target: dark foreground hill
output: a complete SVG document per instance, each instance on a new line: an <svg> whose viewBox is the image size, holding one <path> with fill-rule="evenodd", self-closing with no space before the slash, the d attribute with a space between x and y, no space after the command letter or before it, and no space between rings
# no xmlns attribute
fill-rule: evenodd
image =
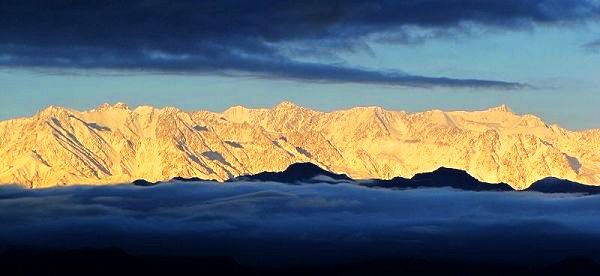
<svg viewBox="0 0 600 276"><path fill-rule="evenodd" d="M316 165L311 163L294 163L285 170L281 172L263 172L256 174L237 177L230 181L250 181L254 182L259 181L266 181L279 182L291 184L325 183L329 183L348 182L353 181L351 178L344 174L338 174L327 171Z"/></svg>
<svg viewBox="0 0 600 276"><path fill-rule="evenodd" d="M312 163L296 163L291 165L285 170L281 172L264 172L253 175L242 176L234 179L231 181L269 181L293 184L324 183L329 183L333 184L341 182L352 183L363 186L371 187L394 188L431 188L448 187L465 190L480 191L510 191L514 190L508 184L502 183L487 183L479 181L464 171L442 167L432 172L416 174L412 179L398 177L388 180L375 179L371 180L354 180L343 174L337 174L327 171Z"/></svg>
<svg viewBox="0 0 600 276"><path fill-rule="evenodd" d="M337 174L326 170L312 163L294 163L281 172L262 172L252 175L245 175L233 178L226 182L276 182L295 185L322 183L332 184L347 183L368 187L390 188L394 189L413 188L441 188L445 187L469 191L515 191L512 187L505 183L489 183L480 181L463 170L441 167L431 172L419 173L410 178L397 177L387 180L383 179L355 180L344 174ZM549 177L535 182L524 191L547 193L569 193L592 194L600 194L600 187L582 184L566 180ZM186 182L213 181L194 177L190 178L176 177L170 181ZM132 183L138 186L153 186L162 182L151 182L140 179Z"/></svg>
<svg viewBox="0 0 600 276"><path fill-rule="evenodd" d="M600 194L600 186L595 186L585 185L567 180L550 177L535 182L529 187L525 191L533 191L545 193L570 193L593 194Z"/></svg>
<svg viewBox="0 0 600 276"><path fill-rule="evenodd" d="M424 173L420 173L409 179L400 177L396 177L389 180L374 180L364 183L363 185L371 187L398 188L436 188L447 187L464 190L475 191L513 191L512 187L504 183L488 183L479 181L464 171L456 169L442 167L432 172Z"/></svg>

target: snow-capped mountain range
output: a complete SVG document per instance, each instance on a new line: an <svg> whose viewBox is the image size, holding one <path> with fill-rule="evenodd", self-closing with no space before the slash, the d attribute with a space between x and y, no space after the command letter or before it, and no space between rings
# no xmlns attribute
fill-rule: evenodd
<svg viewBox="0 0 600 276"><path fill-rule="evenodd" d="M534 182L546 177L554 177L592 185L600 183L600 130L570 131L555 125L547 125L538 117L531 115L516 115L505 105L481 111L450 111L434 110L416 113L385 110L379 107L360 107L330 112L319 112L285 101L270 109L251 109L236 105L221 113L205 111L187 112L172 107L158 108L143 106L132 109L122 103L102 105L92 110L82 111L52 106L29 118L21 118L0 122L0 183L15 183L34 188L73 184L102 184L130 182L137 179L152 181L168 180L174 177L196 177L223 181L237 176L268 171L281 171L296 162L311 162L331 172L342 173L356 179L370 178L389 179L398 176L409 178L418 173L433 171L440 167L461 169L481 181L495 183L504 182L517 189L524 189Z"/></svg>

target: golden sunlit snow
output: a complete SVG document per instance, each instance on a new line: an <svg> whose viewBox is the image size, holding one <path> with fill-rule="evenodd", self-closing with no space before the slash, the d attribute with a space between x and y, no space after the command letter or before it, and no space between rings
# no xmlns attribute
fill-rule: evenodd
<svg viewBox="0 0 600 276"><path fill-rule="evenodd" d="M250 109L239 106L232 107L222 113L204 111L187 112L171 107L159 109L147 106L130 109L122 102L113 106L104 104L92 110L81 111L51 106L32 117L0 122L0 183L15 183L35 188L69 184L100 184L129 182L141 178L151 181L171 179L176 176L223 180L240 175L269 171L281 171L294 162L312 162L330 171L347 174L354 178L391 178L395 176L410 177L416 173L432 171L441 166L463 169L480 180L488 182L504 182L521 189L542 178L552 176L589 184L600 184L600 130L569 131L554 125L548 126L539 118L532 115L516 115L506 106L471 112L434 110L418 113L385 110L379 107L359 107L326 113L300 107L290 102L283 102L272 109Z"/></svg>

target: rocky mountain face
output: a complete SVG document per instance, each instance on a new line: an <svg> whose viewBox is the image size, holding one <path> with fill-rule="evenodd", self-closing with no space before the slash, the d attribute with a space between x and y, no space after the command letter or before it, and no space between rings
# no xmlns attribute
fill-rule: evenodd
<svg viewBox="0 0 600 276"><path fill-rule="evenodd" d="M226 180L241 175L270 171L282 171L292 163L311 162L329 171L345 174L353 178L373 178L390 179L397 176L409 178L418 173L433 171L440 167L454 168L464 170L479 180L494 183L503 182L522 190L539 179L553 177L589 184L600 184L600 130L568 131L555 125L547 126L538 116L514 114L505 106L475 112L434 110L418 113L385 110L379 107L359 107L326 113L303 108L289 102L284 102L271 109L251 109L235 106L221 113L204 111L187 112L171 107L159 109L147 106L130 109L125 104L103 105L86 112L51 106L32 117L0 122L0 183L15 183L34 188L73 184L97 184L130 182L137 179L157 181L178 177Z"/></svg>

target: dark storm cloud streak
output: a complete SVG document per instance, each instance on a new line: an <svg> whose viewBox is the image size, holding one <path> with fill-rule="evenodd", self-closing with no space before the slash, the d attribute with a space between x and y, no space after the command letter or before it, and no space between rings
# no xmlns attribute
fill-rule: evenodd
<svg viewBox="0 0 600 276"><path fill-rule="evenodd" d="M501 81L419 76L383 72L345 66L320 63L305 63L283 54L285 47L300 47L296 51L306 54L313 52L334 53L340 50L354 49L371 35L376 34L393 38L413 36L404 28L414 26L442 32L447 29L460 29L467 23L501 29L514 29L530 27L536 24L557 24L597 20L600 9L593 1L521 0L483 1L445 1L440 0L408 1L264 1L123 1L84 2L8 0L0 2L0 65L7 67L39 67L48 68L129 70L189 74L244 74L249 76L339 83L362 83L425 87L440 86L459 87L522 88L522 84ZM412 41L412 39L381 39L381 41Z"/></svg>
<svg viewBox="0 0 600 276"><path fill-rule="evenodd" d="M224 40L233 37L253 40L258 39L272 42L299 39L342 37L350 38L366 34L408 25L445 28L454 27L464 22L471 22L511 29L528 26L535 23L546 24L593 20L599 18L600 6L597 1L583 0L579 1L559 0L494 0L490 1L468 0L458 1L436 0L408 1L278 1L176 1L135 1L73 2L47 1L7 0L0 3L0 22L3 26L0 38L12 41L33 42L38 45L82 43L95 46L126 47L132 42L144 42L180 50L192 45L183 42L191 40L195 42L209 38Z"/></svg>
<svg viewBox="0 0 600 276"><path fill-rule="evenodd" d="M25 67L75 69L123 69L136 72L182 74L214 74L257 77L271 79L283 79L329 83L353 83L413 87L446 87L512 89L524 88L525 84L504 81L473 79L462 79L443 77L432 77L412 75L395 72L387 72L317 63L300 62L289 60L256 60L234 57L218 60L214 60L203 58L188 58L163 60L150 58L131 59L131 57L111 58L104 60L96 59L92 62L83 60L35 58L22 58L8 59L3 62L0 57L0 65L12 67Z"/></svg>

